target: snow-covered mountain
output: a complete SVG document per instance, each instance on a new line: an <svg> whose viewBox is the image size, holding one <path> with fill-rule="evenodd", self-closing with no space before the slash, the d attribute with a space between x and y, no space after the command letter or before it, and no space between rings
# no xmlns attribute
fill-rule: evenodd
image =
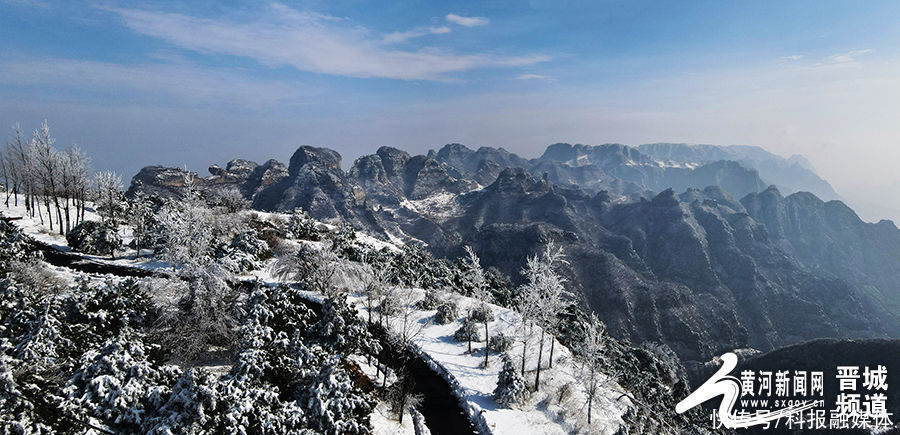
<svg viewBox="0 0 900 435"><path fill-rule="evenodd" d="M758 148L667 145L637 147L552 144L540 158L528 160L502 149L483 147L475 151L457 143L423 155L415 156L394 148L382 147L374 154L358 158L347 172L341 169L339 153L321 148L302 146L294 155L285 175L263 188L255 176L220 172L201 181L214 193L233 188L242 193L259 210L290 210L299 206L319 219L340 219L383 239L421 243L436 256L459 257L462 245L472 245L485 262L514 283L521 283L524 259L551 239L563 244L571 260L566 272L581 302L604 319L613 335L639 343L660 341L685 360L706 361L724 349L752 347L765 351L798 341L828 336L859 337L891 336L900 331L896 310L900 289L891 271L900 270L900 233L891 223L866 224L838 200L825 202L806 192L784 196L766 182L752 166L774 161L786 170L784 180L800 180L787 172L815 173L799 158L785 161Z"/></svg>

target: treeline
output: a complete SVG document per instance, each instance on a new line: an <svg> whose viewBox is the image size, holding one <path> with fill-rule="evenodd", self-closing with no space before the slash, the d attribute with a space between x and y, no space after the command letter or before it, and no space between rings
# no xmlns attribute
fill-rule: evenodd
<svg viewBox="0 0 900 435"><path fill-rule="evenodd" d="M84 220L87 201L121 194L122 185L119 177L111 172L98 173L91 181L88 157L76 144L61 150L54 146L56 140L51 135L46 119L40 127L33 130L31 138L27 138L18 124L12 126L12 136L0 153L0 181L4 190L6 206L19 206L19 201L23 201L27 214L33 218L37 216L43 224L49 224L50 230L63 235Z"/></svg>

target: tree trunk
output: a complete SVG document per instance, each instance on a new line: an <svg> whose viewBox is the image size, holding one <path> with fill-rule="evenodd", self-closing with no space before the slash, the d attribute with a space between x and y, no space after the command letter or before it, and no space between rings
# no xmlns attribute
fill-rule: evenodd
<svg viewBox="0 0 900 435"><path fill-rule="evenodd" d="M65 229L66 233L68 233L71 227L70 226L70 203L69 205L70 200L67 196L64 203L65 223Z"/></svg>
<svg viewBox="0 0 900 435"><path fill-rule="evenodd" d="M57 225L56 225L59 229L59 235L64 236L62 225L62 211L59 206L59 198L54 190L53 197L53 204L56 208L56 221Z"/></svg>
<svg viewBox="0 0 900 435"><path fill-rule="evenodd" d="M539 348L539 352L538 356L537 367L535 383L535 391L539 390L540 379L542 354L544 342L544 336L545 332L543 328L542 329L540 339Z"/></svg>
<svg viewBox="0 0 900 435"><path fill-rule="evenodd" d="M487 368L489 367L489 335L488 322L486 321L484 322L485 332L485 343L484 347L485 355L484 367Z"/></svg>
<svg viewBox="0 0 900 435"><path fill-rule="evenodd" d="M589 427L590 427L592 420L591 412L592 408L592 406L593 394L589 394L588 404L587 411L587 422Z"/></svg>
<svg viewBox="0 0 900 435"><path fill-rule="evenodd" d="M550 357L548 369L553 367L553 359L555 344L555 340L553 336L551 336L551 340Z"/></svg>
<svg viewBox="0 0 900 435"><path fill-rule="evenodd" d="M49 223L50 231L53 231L52 210L51 212L50 206L50 202L48 197L45 197L45 207L47 211L48 215L48 219L47 219ZM38 208L38 212L39 216L41 214L39 209Z"/></svg>

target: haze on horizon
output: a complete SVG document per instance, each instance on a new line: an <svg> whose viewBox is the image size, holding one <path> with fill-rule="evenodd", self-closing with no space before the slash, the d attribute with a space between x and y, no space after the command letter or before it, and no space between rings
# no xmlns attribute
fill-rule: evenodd
<svg viewBox="0 0 900 435"><path fill-rule="evenodd" d="M386 144L417 153L456 141L472 147L499 146L528 157L537 157L550 142L597 144L671 142L756 145L783 156L802 154L866 220L900 219L900 123L895 119L900 110L900 3L819 1L774 2L587 2L562 5L552 1L373 2L361 1L242 2L228 7L211 1L130 3L115 1L0 0L0 128L19 122L27 131L48 118L60 146L76 143L92 156L94 169L115 169L127 180L143 165L185 165L202 173L208 165L236 158L286 160L300 143L327 147L340 151L347 163Z"/></svg>

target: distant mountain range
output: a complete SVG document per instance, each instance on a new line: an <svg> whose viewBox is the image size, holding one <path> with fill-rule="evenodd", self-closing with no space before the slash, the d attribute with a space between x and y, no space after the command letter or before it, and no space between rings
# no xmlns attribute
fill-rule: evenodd
<svg viewBox="0 0 900 435"><path fill-rule="evenodd" d="M767 351L792 343L823 337L897 337L900 330L900 231L890 222L864 223L800 155L785 159L755 147L667 144L652 144L639 146L553 144L537 159L526 159L500 148L471 149L459 144L451 144L417 157L389 146L356 160L348 171L341 170L341 155L329 149L301 146L286 165L272 160L261 165L241 159L210 168L210 176L196 180L210 195L233 189L251 201L255 209L281 211L302 207L318 219L345 219L364 231L392 240L424 243L435 255L457 257L465 244L473 246L484 261L518 283L525 258L549 240L559 241L567 248L569 283L581 302L597 312L616 336L636 342L660 342L670 347L685 361L706 361L726 350L749 347ZM129 193L142 190L163 195L178 195L183 182L183 170L153 166L144 168L134 177Z"/></svg>

